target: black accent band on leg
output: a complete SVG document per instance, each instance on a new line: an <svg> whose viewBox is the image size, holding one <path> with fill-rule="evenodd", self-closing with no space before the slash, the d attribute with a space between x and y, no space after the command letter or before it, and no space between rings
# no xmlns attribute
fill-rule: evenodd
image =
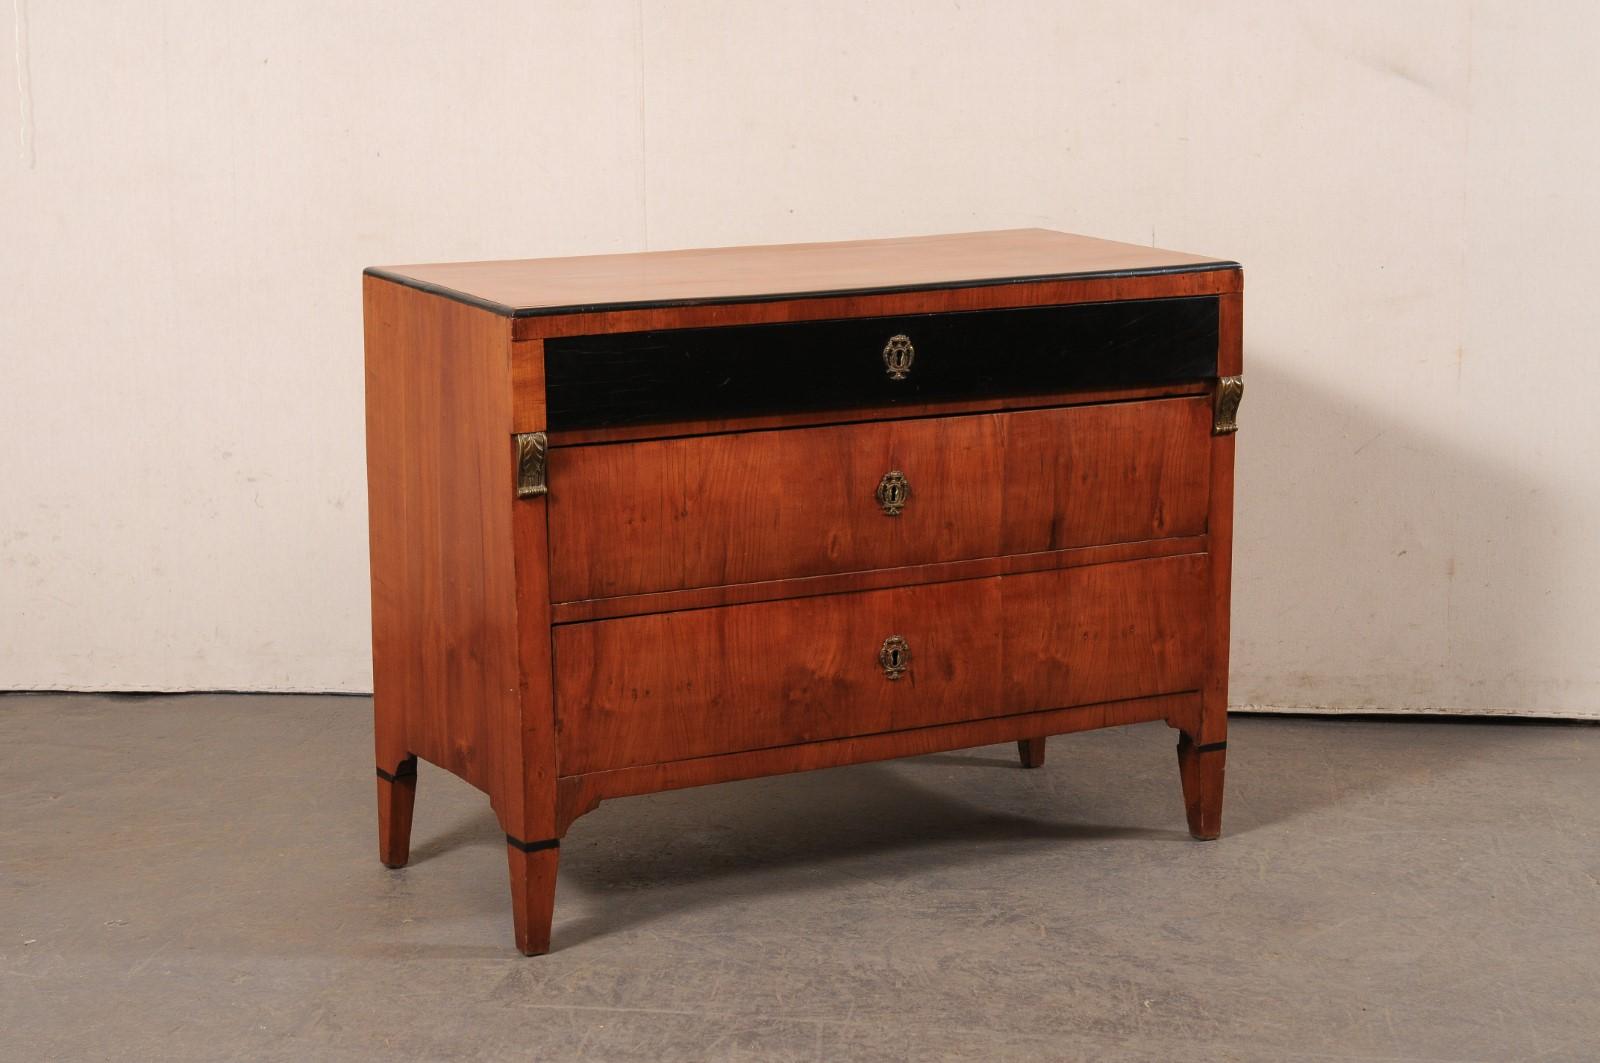
<svg viewBox="0 0 1600 1063"><path fill-rule="evenodd" d="M524 842L507 833L506 840L508 845L526 853L530 853L559 847L560 839L548 839Z"/></svg>
<svg viewBox="0 0 1600 1063"><path fill-rule="evenodd" d="M380 766L376 770L377 777L385 782L393 783L406 779L414 779L417 775L417 758L413 756L401 762L394 773L390 773Z"/></svg>
<svg viewBox="0 0 1600 1063"><path fill-rule="evenodd" d="M1210 743L1196 747L1195 752L1200 753L1204 753L1218 751L1224 751L1227 747L1227 740Z"/></svg>

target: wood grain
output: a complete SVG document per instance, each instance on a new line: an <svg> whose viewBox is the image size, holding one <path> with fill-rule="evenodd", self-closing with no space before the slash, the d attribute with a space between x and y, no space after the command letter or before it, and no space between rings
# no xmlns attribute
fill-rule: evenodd
<svg viewBox="0 0 1600 1063"><path fill-rule="evenodd" d="M1204 680L1209 646L1204 623L1208 610L1205 555L1181 555L1002 578L1005 626L1001 700L1010 712L1026 711L1199 689Z"/></svg>
<svg viewBox="0 0 1600 1063"><path fill-rule="evenodd" d="M771 302L742 302L563 314L558 316L513 318L513 336L519 340L648 330L824 320L836 318L982 310L1136 299L1152 299L1227 294L1238 290L1240 273L1237 269L1214 269L1196 273L1091 276L1074 279L1010 283L968 288L918 290L789 299Z"/></svg>
<svg viewBox="0 0 1600 1063"><path fill-rule="evenodd" d="M1210 401L1198 396L1118 404L557 449L550 455L552 594L561 602L952 561L1199 534L1205 530ZM910 484L911 497L899 516L886 516L873 494L888 472L900 471Z"/></svg>
<svg viewBox="0 0 1600 1063"><path fill-rule="evenodd" d="M926 725L1003 711L995 702L1000 666L1000 599L997 580L973 581L639 617L557 627L555 636L556 692L562 775ZM893 634L907 638L912 648L911 674L898 681L887 680L877 658L883 642Z"/></svg>
<svg viewBox="0 0 1600 1063"><path fill-rule="evenodd" d="M514 938L518 948L524 955L539 955L549 952L559 858L559 847L528 852L508 843L507 848L512 900Z"/></svg>
<svg viewBox="0 0 1600 1063"><path fill-rule="evenodd" d="M951 237L416 268L407 283L457 286L490 308L369 275L364 281L379 857L394 867L407 860L418 756L484 789L506 833L516 944L529 955L549 948L560 839L574 818L604 798L1012 740L1024 767L1043 764L1046 736L1154 719L1176 726L1184 810L1196 838L1218 836L1225 771L1235 437L1210 435L1212 381L1025 395L964 393L866 408L773 413L738 407L668 423L551 432L549 496L515 500L513 433L550 429L546 338L1216 295L1217 375L1242 372L1242 273L1230 263L1037 231ZM908 475L913 496L901 516L883 516L872 491L890 467ZM886 677L878 651L889 634L909 639L910 665L901 679Z"/></svg>
<svg viewBox="0 0 1600 1063"><path fill-rule="evenodd" d="M1213 746L1201 747L1185 732L1180 735L1177 751L1181 785L1187 821L1191 835L1198 840L1213 840L1220 836L1226 753L1225 747Z"/></svg>
<svg viewBox="0 0 1600 1063"><path fill-rule="evenodd" d="M901 731L612 770L561 779L559 814L563 832L575 818L595 808L601 800L728 781L975 747L1040 735L1053 735L1160 720L1180 728L1193 728L1201 703L1197 694L1183 694L996 717Z"/></svg>
<svg viewBox="0 0 1600 1063"><path fill-rule="evenodd" d="M543 431L548 426L546 395L543 340L526 340L513 343L511 347L511 383L513 408L511 431L515 433Z"/></svg>
<svg viewBox="0 0 1600 1063"><path fill-rule="evenodd" d="M1240 375L1243 371L1243 338L1242 273L1236 273L1239 289L1219 298L1219 329L1218 376Z"/></svg>
<svg viewBox="0 0 1600 1063"><path fill-rule="evenodd" d="M519 668L517 693L521 708L518 731L504 739L513 747L517 765L516 790L509 787L497 809L504 830L525 842L559 837L555 824L556 778L557 773L548 559L547 496L537 496L513 502L513 533L515 546Z"/></svg>
<svg viewBox="0 0 1600 1063"><path fill-rule="evenodd" d="M1001 430L1001 511L998 553L1007 555L1198 534L1206 530L1211 403L1201 398L1179 398L995 415Z"/></svg>
<svg viewBox="0 0 1600 1063"><path fill-rule="evenodd" d="M1225 774L1228 704L1235 457L1237 434L1214 436L1210 446L1211 482L1208 522L1209 533L1207 577L1207 661L1201 711L1193 727L1184 730L1177 751L1185 809L1192 836L1206 841L1220 836ZM1243 373L1242 293L1221 300L1219 323L1219 374L1234 375Z"/></svg>
<svg viewBox="0 0 1600 1063"><path fill-rule="evenodd" d="M379 861L391 869L404 867L409 861L409 844L414 810L417 779L414 762L410 761L409 770L387 778L380 776L376 778L379 825Z"/></svg>
<svg viewBox="0 0 1600 1063"><path fill-rule="evenodd" d="M556 697L562 775L575 774L1024 712L1197 689L1204 679L1205 557L1188 555L1040 573L561 626L555 632ZM911 666L903 679L888 680L877 657L883 641L894 634L910 643Z"/></svg>
<svg viewBox="0 0 1600 1063"><path fill-rule="evenodd" d="M373 608L374 706L378 766L392 773L408 755L417 754L495 795L516 770L513 759L519 727L517 622L511 508L509 322L493 314L368 277L365 281L367 444Z"/></svg>
<svg viewBox="0 0 1600 1063"><path fill-rule="evenodd" d="M1205 703L1201 731L1193 736L1198 743L1209 745L1226 741L1231 607L1231 569L1234 517L1234 480L1237 433L1211 437L1209 450L1210 490L1208 519L1209 597L1210 609L1206 618L1209 642ZM1235 374L1242 373L1242 317L1238 305L1239 296L1225 302L1219 364L1233 369Z"/></svg>
<svg viewBox="0 0 1600 1063"><path fill-rule="evenodd" d="M551 609L553 623L566 623L784 599L1024 573L1177 554L1205 552L1207 540L1205 534L1103 546L1003 556L770 581L616 597L554 604Z"/></svg>
<svg viewBox="0 0 1600 1063"><path fill-rule="evenodd" d="M798 428L837 424L863 423L882 420L1081 405L1204 394L1210 396L1212 389L1209 380L1157 387L1076 390L1047 393L884 406L678 421L667 424L633 425L548 432L550 447L636 441L787 428ZM516 344L514 351L526 345Z"/></svg>
<svg viewBox="0 0 1600 1063"><path fill-rule="evenodd" d="M992 414L967 417L883 422L823 429L765 432L555 450L550 454L552 591L558 601L568 601L996 555L1002 502L999 478L1000 428ZM911 484L911 498L900 517L886 516L874 496L882 478L892 470L902 471Z"/></svg>
<svg viewBox="0 0 1600 1063"><path fill-rule="evenodd" d="M374 268L392 279L430 285L495 306L503 313L548 313L620 308L630 305L677 304L794 297L820 293L897 288L948 288L978 282L1110 273L1129 274L1212 269L1234 265L1218 259L1040 229L1013 230L841 242L713 248L503 261L429 264Z"/></svg>

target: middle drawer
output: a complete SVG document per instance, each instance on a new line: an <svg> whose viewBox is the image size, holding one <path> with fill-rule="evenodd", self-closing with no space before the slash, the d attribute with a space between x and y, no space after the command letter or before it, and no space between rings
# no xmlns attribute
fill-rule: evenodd
<svg viewBox="0 0 1600 1063"><path fill-rule="evenodd" d="M1210 400L1203 395L1143 401L624 443L552 448L548 461L552 485L548 509L552 600L567 601L971 559L1196 534L1205 530L1209 480Z"/></svg>

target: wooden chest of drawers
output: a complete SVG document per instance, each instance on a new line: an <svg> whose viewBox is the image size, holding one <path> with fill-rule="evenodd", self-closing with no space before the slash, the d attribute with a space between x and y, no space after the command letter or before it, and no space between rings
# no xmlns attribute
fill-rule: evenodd
<svg viewBox="0 0 1600 1063"><path fill-rule="evenodd" d="M1036 230L880 241L371 269L364 280L380 858L392 868L406 863L419 756L484 789L507 835L516 941L530 955L548 950L559 843L572 821L604 798L1017 739L1023 766L1040 765L1046 735L1158 719L1179 729L1179 772L1191 833L1209 839L1219 834L1225 742L1234 415L1241 395L1241 273L1234 263Z"/></svg>

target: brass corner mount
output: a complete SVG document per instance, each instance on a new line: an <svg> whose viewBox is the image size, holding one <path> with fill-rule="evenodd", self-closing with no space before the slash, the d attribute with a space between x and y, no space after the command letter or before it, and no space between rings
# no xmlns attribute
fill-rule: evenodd
<svg viewBox="0 0 1600 1063"><path fill-rule="evenodd" d="M1226 435L1236 433L1238 429L1237 413L1242 397L1244 383L1242 375L1218 377L1214 398L1214 414L1213 435Z"/></svg>
<svg viewBox="0 0 1600 1063"><path fill-rule="evenodd" d="M546 469L547 437L544 432L520 433L515 436L517 459L516 497L520 499L534 497L547 494Z"/></svg>

